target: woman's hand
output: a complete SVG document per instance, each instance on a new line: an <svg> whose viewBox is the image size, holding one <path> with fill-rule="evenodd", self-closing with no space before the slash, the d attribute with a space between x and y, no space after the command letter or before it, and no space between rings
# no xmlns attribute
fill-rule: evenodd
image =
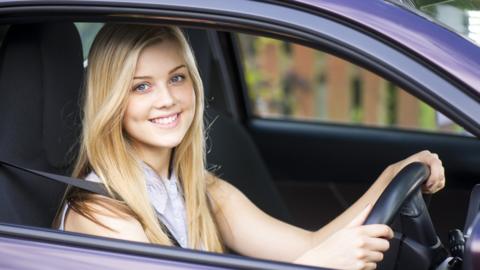
<svg viewBox="0 0 480 270"><path fill-rule="evenodd" d="M438 155L427 151L422 151L387 167L379 178L362 197L338 217L316 233L317 245L313 248L307 251L299 258L295 262L303 264L328 267L342 269L375 269L377 263L383 259L383 254L389 247L389 242L385 239L390 239L394 236L392 231L387 225L362 225L372 207L362 210L360 214L356 214L362 206L366 204L373 205L390 181L407 165L413 162L421 162L430 167L430 175L428 179L422 187L423 193L434 193L442 189L445 185L445 178L444 169Z"/></svg>
<svg viewBox="0 0 480 270"><path fill-rule="evenodd" d="M442 163L437 154L431 152L427 150L415 154L405 159L391 165L385 170L391 175L391 179L402 169L407 165L413 162L421 162L429 166L430 170L430 175L428 179L422 187L423 193L427 193L431 194L436 192L444 188L446 180L445 179L445 172Z"/></svg>
<svg viewBox="0 0 480 270"><path fill-rule="evenodd" d="M375 269L378 262L382 261L384 252L389 249L389 241L393 236L393 231L386 225L374 224L376 225L362 225L369 213L372 207L368 206L361 212L344 228L338 231L329 237L324 241L306 253L295 261L295 263L333 268L338 269Z"/></svg>

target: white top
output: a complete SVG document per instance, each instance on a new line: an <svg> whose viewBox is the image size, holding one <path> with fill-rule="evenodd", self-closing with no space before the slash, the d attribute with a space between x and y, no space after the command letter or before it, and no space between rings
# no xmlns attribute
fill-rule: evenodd
<svg viewBox="0 0 480 270"><path fill-rule="evenodd" d="M158 216L163 223L170 231L178 242L180 246L186 248L188 244L186 218L186 212L181 188L178 182L177 176L173 173L170 179L162 180L158 174L153 169L144 163L143 168L146 178L147 191L151 202ZM64 223L66 214L68 210L68 204L66 204L62 212L59 228L59 230L64 230ZM98 176L92 171L85 179L85 180L97 182L101 182Z"/></svg>

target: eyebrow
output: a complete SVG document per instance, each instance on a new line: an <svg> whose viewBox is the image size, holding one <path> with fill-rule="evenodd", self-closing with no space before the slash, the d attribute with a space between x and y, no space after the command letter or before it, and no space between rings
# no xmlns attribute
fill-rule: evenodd
<svg viewBox="0 0 480 270"><path fill-rule="evenodd" d="M180 65L176 67L171 70L170 70L168 74L172 74L173 73L179 69L186 67L187 66L183 64L181 65ZM151 76L136 76L133 78L134 80L139 79L150 79L153 77Z"/></svg>
<svg viewBox="0 0 480 270"><path fill-rule="evenodd" d="M186 67L187 66L183 64L181 65L180 65L172 69L169 73L170 74L178 70L179 69Z"/></svg>

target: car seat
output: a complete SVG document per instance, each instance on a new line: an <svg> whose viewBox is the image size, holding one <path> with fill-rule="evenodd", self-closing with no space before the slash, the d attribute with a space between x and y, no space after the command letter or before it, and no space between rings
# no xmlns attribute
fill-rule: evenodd
<svg viewBox="0 0 480 270"><path fill-rule="evenodd" d="M60 174L69 174L69 167L75 154L75 143L79 133L79 105L78 98L83 72L83 58L80 37L73 23L13 24L7 31L0 50L0 159L14 163L24 167ZM54 216L66 186L39 177L2 166L0 170L0 222L43 227L49 227Z"/></svg>

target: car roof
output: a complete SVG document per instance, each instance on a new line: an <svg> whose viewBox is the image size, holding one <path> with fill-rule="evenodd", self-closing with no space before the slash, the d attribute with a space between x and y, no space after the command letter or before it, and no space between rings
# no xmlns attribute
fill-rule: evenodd
<svg viewBox="0 0 480 270"><path fill-rule="evenodd" d="M431 21L427 18L389 2L381 0L364 0L360 1L338 0L293 0L294 3L304 5L311 9L316 9L332 14L336 17L341 18L362 28L366 31L378 34L402 46L423 59L436 65L467 85L480 95L480 78L479 74L480 66L480 48L470 41L446 28Z"/></svg>

